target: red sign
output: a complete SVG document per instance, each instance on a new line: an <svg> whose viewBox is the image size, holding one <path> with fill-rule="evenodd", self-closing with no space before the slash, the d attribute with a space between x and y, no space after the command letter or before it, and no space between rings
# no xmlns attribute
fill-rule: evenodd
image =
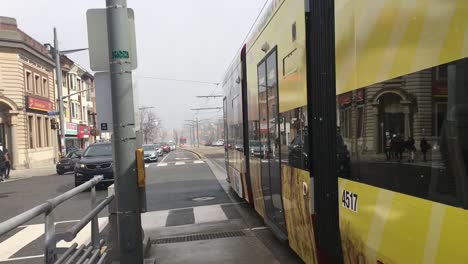
<svg viewBox="0 0 468 264"><path fill-rule="evenodd" d="M339 95L338 100L338 102L340 106L344 106L352 103L353 99L353 93L351 92L347 92L347 93ZM364 101L364 89L359 89L355 91L354 100L355 102L359 103Z"/></svg>
<svg viewBox="0 0 468 264"><path fill-rule="evenodd" d="M50 101L33 97L29 96L27 98L27 105L28 109L30 109L48 112L49 111L53 110L53 105Z"/></svg>
<svg viewBox="0 0 468 264"><path fill-rule="evenodd" d="M89 138L90 133L90 129L89 127L84 125L80 125L79 128L79 132L77 136L79 138Z"/></svg>

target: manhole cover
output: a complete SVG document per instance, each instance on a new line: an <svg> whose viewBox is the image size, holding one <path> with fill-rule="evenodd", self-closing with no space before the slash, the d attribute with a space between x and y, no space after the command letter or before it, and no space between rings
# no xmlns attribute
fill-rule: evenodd
<svg viewBox="0 0 468 264"><path fill-rule="evenodd" d="M204 201L213 200L216 198L214 197L200 197L192 199L194 201Z"/></svg>

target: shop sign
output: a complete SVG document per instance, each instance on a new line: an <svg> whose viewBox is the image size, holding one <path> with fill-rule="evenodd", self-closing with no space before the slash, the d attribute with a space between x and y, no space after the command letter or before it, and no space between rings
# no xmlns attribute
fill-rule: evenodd
<svg viewBox="0 0 468 264"><path fill-rule="evenodd" d="M338 100L339 105L341 106L345 106L351 104L353 100L353 92L349 92L344 94L339 95ZM354 101L357 103L365 102L364 101L364 89L359 89L355 91L354 97Z"/></svg>
<svg viewBox="0 0 468 264"><path fill-rule="evenodd" d="M74 123L66 123L66 134L69 135L78 135L78 125Z"/></svg>
<svg viewBox="0 0 468 264"><path fill-rule="evenodd" d="M27 99L27 108L29 109L43 111L48 112L52 110L53 110L53 106L52 102L48 101L48 100L36 98L34 97L28 96Z"/></svg>
<svg viewBox="0 0 468 264"><path fill-rule="evenodd" d="M90 131L89 127L84 125L81 125L77 128L79 128L78 138L89 138L90 132Z"/></svg>

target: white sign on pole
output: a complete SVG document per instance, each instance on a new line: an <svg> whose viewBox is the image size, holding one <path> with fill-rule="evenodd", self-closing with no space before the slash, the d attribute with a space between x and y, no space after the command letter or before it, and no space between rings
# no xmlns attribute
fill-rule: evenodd
<svg viewBox="0 0 468 264"><path fill-rule="evenodd" d="M113 115L112 108L111 91L111 87L110 72L96 72L94 78L95 85L96 103L97 120L98 122L97 127L101 129L101 132L113 132ZM140 119L138 107L138 86L136 80L133 83L134 104L135 122L135 129L136 131L140 130Z"/></svg>
<svg viewBox="0 0 468 264"><path fill-rule="evenodd" d="M89 9L87 12L88 45L89 49L90 66L93 71L110 71L109 62L110 61L109 56L108 35L107 26L107 18L106 9ZM132 70L137 69L137 57L136 46L135 27L134 12L132 8L127 8L128 12L128 17L130 40L130 49L129 53L130 57Z"/></svg>
<svg viewBox="0 0 468 264"><path fill-rule="evenodd" d="M96 104L97 120L98 122L97 127L101 129L101 132L112 132L113 128L111 91L111 87L110 74L107 72L99 72L95 73L94 80L95 84Z"/></svg>

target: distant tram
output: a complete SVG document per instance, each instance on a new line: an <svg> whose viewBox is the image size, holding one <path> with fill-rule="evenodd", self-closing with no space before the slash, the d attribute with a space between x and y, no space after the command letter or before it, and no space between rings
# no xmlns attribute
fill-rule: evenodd
<svg viewBox="0 0 468 264"><path fill-rule="evenodd" d="M182 135L179 139L179 143L180 147L182 147L186 146L187 142L187 138L183 136Z"/></svg>
<svg viewBox="0 0 468 264"><path fill-rule="evenodd" d="M379 1L357 0L334 0L334 7L319 11L314 1L294 0L271 0L243 47L228 69L223 80L226 159L226 168L231 186L238 196L250 203L277 237L285 241L307 263L468 263L468 257L468 111L468 0L383 0ZM334 18L320 24L312 17L334 9ZM334 22L334 38L328 38L326 27Z"/></svg>

